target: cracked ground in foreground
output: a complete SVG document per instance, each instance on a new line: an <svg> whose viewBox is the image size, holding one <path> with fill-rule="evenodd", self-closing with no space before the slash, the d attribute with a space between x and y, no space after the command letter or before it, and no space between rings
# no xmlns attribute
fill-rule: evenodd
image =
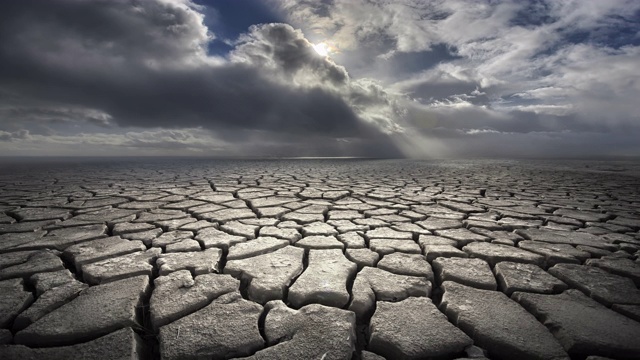
<svg viewBox="0 0 640 360"><path fill-rule="evenodd" d="M463 359L640 359L640 178L609 164L496 161L441 162L342 160L273 161L221 161L175 160L38 163L3 165L0 180L0 345L0 359L112 359L151 358L174 359Z"/></svg>

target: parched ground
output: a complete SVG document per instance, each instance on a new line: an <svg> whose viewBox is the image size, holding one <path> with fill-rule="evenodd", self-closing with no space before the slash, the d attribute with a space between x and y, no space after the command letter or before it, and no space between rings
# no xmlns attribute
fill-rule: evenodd
<svg viewBox="0 0 640 360"><path fill-rule="evenodd" d="M633 164L594 162L322 160L231 161L186 159L67 161L0 164L0 345L0 359L122 359L129 358L198 359L485 359L639 359L640 353L640 180Z"/></svg>

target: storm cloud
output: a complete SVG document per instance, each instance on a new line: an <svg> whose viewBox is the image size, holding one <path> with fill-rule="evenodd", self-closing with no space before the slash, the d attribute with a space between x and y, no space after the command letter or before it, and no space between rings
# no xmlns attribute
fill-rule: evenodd
<svg viewBox="0 0 640 360"><path fill-rule="evenodd" d="M12 96L2 104L2 114L6 122L45 121L68 121L84 111L83 119L104 124L109 123L122 127L149 127L172 128L197 127L229 133L231 128L239 130L233 136L244 139L243 130L262 130L299 136L345 138L377 136L401 129L385 113L393 114L392 104L385 92L373 82L352 81L344 68L317 54L301 32L285 24L266 24L253 26L239 38L233 51L226 57L209 56L206 52L207 42L215 38L204 25L198 6L188 2L154 1L89 1L61 0L48 2L3 3L0 8L2 28L0 40L0 91ZM373 115L368 112L373 107L383 110Z"/></svg>

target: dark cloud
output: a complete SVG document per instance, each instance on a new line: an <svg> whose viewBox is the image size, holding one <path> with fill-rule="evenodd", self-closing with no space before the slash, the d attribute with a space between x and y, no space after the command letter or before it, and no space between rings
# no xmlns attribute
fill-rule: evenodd
<svg viewBox="0 0 640 360"><path fill-rule="evenodd" d="M380 132L394 129L394 119L377 115L372 117L360 105L366 100L370 106L390 106L389 99L378 89L352 82L344 68L318 55L300 32L285 24L256 25L239 39L229 58L212 57L206 54L207 41L213 37L202 23L202 16L194 5L184 2L158 1L91 1L57 0L45 2L4 2L0 4L0 89L11 93L22 102L53 104L58 109L26 108L12 107L23 118L37 119L48 113L50 119L59 119L63 108L93 109L95 116L86 116L89 121L102 117L119 126L179 128L200 127L226 132L242 139L242 131L231 133L229 129L251 129L301 136L310 135L336 138L379 137Z"/></svg>
<svg viewBox="0 0 640 360"><path fill-rule="evenodd" d="M193 8L179 2L162 1L110 0L60 0L48 1L27 0L18 2L1 2L0 7L2 18L3 51L9 47L13 49L16 56L38 53L52 60L85 60L98 55L108 62L122 61L143 63L149 60L165 59L165 61L174 61L203 53L203 44L212 36L202 24L202 15ZM10 56L12 52L6 52L3 56ZM83 56L76 59L72 56ZM74 65L85 65L81 62Z"/></svg>

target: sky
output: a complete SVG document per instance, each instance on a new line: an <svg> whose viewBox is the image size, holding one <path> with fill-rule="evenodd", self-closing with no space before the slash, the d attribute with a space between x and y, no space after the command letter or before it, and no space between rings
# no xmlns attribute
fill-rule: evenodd
<svg viewBox="0 0 640 360"><path fill-rule="evenodd" d="M0 156L167 156L272 157L337 156L432 158L491 157L577 157L640 156L640 1L632 0L108 0L25 0L0 2Z"/></svg>

